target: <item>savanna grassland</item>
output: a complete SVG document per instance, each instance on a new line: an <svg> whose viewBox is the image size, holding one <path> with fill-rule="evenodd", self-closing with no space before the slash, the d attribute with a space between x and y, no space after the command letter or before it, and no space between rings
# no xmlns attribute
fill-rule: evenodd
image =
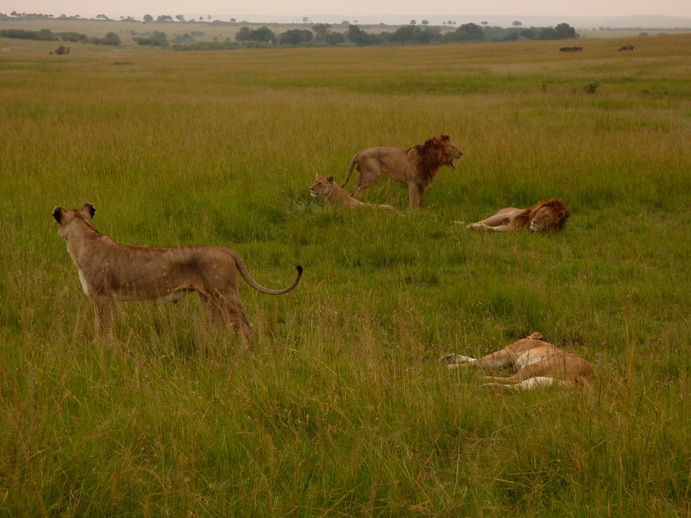
<svg viewBox="0 0 691 518"><path fill-rule="evenodd" d="M183 53L137 48L113 50L76 44L66 56L48 55L57 44L0 40L0 173L0 516L687 516L691 513L689 383L691 331L691 35L641 38L634 52L616 52L623 40L579 40L583 53L560 53L556 42L399 47L251 50ZM262 296L243 283L240 292L255 330L255 348L245 351L235 333L214 328L194 294L175 305L123 303L116 313L117 347L108 348L94 336L92 310L51 215L54 206L81 207L86 201L96 205L95 227L123 244L148 246L202 243L228 245L242 255L257 282L276 289L290 284L299 263L306 269L299 288L281 297ZM363 201L392 204L405 213L403 219L376 211L326 212L308 188L316 173L342 178L355 151L373 145L411 146L444 132L466 153L454 170L444 168L426 193L421 211L408 211L406 187L383 178L363 194ZM533 332L595 363L599 375L591 391L550 390L510 395L488 390L479 371L446 371L437 358L451 351L479 356ZM526 207L551 197L563 198L572 215L563 232L551 235L478 233L457 223L479 220L506 206Z"/></svg>

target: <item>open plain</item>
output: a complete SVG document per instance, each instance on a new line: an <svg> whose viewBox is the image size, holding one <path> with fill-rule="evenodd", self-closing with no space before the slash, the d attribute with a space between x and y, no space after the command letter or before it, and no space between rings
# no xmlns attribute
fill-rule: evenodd
<svg viewBox="0 0 691 518"><path fill-rule="evenodd" d="M51 54L58 43L1 39L0 50L0 516L686 516L690 515L691 214L691 34L637 38L635 52L616 51L630 40L609 39L394 47L277 49L183 52L128 46L114 48L75 44L68 55ZM302 282L291 294L269 298L241 285L241 295L255 333L255 348L244 350L236 334L213 328L193 295L173 305L132 302L117 306L118 347L108 348L94 336L93 312L51 214L56 205L75 209L88 201L96 206L95 228L119 242L135 246L224 245L238 252L261 285L288 286L297 263L305 266ZM405 214L401 219L378 211L326 211L308 192L316 173L343 179L354 152L370 146L412 146L445 133L465 152L454 170L443 167L417 212L408 209L408 189L384 176L361 196L364 202L392 205ZM481 356L535 332L594 364L597 378L589 391L550 389L510 395L488 389L477 370L447 370L437 359L450 352ZM571 216L561 233L473 233L454 221L475 222L503 207L529 207L552 196L564 200ZM560 53L563 45L583 45L582 53Z"/></svg>

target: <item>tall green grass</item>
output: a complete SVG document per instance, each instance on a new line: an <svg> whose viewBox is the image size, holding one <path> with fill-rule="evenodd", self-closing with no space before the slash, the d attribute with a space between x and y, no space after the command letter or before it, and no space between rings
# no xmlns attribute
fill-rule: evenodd
<svg viewBox="0 0 691 518"><path fill-rule="evenodd" d="M685 516L689 514L689 332L691 109L688 76L689 36L647 37L632 54L618 55L619 40L588 40L584 53L564 55L550 42L401 48L264 50L198 53L85 51L48 57L48 47L0 55L0 265L0 513L7 516L236 515ZM212 328L194 295L173 306L128 302L117 309L116 332L123 345L110 351L94 339L92 311L50 215L54 206L77 207L88 201L96 205L95 227L120 242L133 245L222 244L240 252L256 280L272 288L288 285L298 262L306 266L302 284L288 296L268 297L241 285L241 295L256 332L256 348L245 353L234 334ZM363 194L366 201L393 204L406 213L405 219L374 212L326 212L307 190L316 173L343 178L353 153L372 144L410 146L445 132L466 152L455 170L444 169L426 193L421 212L408 212L406 188L384 179ZM509 396L485 390L478 372L447 372L436 359L449 352L484 354L535 331L593 362L599 371L594 390L584 393L549 391ZM572 213L564 232L549 236L472 233L455 222L480 220L503 206L528 206L548 197L562 197Z"/></svg>

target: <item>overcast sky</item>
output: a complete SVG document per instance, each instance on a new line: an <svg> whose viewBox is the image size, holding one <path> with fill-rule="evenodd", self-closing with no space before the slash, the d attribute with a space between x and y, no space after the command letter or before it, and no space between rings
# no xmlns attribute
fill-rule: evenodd
<svg viewBox="0 0 691 518"><path fill-rule="evenodd" d="M568 1L546 0L483 0L472 2L463 2L456 0L436 0L432 3L418 0L271 0L236 2L224 0L0 0L0 12L8 13L13 12L91 16L102 14L115 18L125 15L139 17L149 13L155 17L162 14L173 15L221 15L237 17L244 15L265 15L268 22L272 16L294 16L337 15L348 19L360 16L381 16L384 22L387 16L414 15L418 16L453 15L580 16L604 16L661 15L691 17L691 0L574 0Z"/></svg>

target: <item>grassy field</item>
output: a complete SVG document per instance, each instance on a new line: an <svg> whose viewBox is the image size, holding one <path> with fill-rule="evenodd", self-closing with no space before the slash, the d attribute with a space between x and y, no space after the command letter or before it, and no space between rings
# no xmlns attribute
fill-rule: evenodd
<svg viewBox="0 0 691 518"><path fill-rule="evenodd" d="M76 44L67 56L48 55L56 44L0 39L0 156L0 516L690 516L691 226L691 35L638 39L635 52L617 53L624 40L588 39L583 53L559 53L560 42L372 48L287 49L179 53L136 48L116 51ZM306 267L301 285L293 293L273 298L241 285L241 295L256 332L256 347L245 352L236 334L212 328L195 295L173 305L122 303L115 318L120 345L111 351L93 336L93 313L51 215L54 206L79 207L87 201L96 205L95 227L122 243L133 245L221 244L237 250L258 282L275 289L290 284L298 262ZM391 204L406 213L404 219L377 212L326 212L307 190L316 173L342 178L355 151L373 145L411 146L445 132L465 153L455 170L443 169L426 194L421 211L408 211L406 187L383 178L363 195L364 201ZM479 372L448 372L436 359L450 351L479 356L533 332L594 362L599 376L591 392L547 391L505 395L487 389ZM454 222L476 221L506 206L526 207L549 197L562 197L572 214L563 232L553 235L475 233Z"/></svg>

